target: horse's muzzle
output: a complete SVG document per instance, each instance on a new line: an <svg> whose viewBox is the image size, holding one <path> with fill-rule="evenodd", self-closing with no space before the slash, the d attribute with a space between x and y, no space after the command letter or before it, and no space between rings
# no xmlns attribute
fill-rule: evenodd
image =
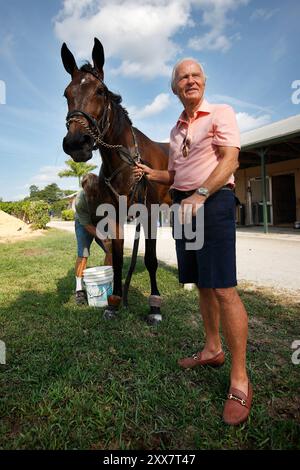
<svg viewBox="0 0 300 470"><path fill-rule="evenodd" d="M94 143L92 137L87 134L83 134L78 132L73 134L69 132L68 133L63 140L63 149L65 153L71 156L74 161L79 162L84 162L92 158L92 152Z"/></svg>

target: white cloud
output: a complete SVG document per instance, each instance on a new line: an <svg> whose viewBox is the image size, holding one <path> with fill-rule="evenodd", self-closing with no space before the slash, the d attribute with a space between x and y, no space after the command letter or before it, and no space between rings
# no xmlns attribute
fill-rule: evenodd
<svg viewBox="0 0 300 470"><path fill-rule="evenodd" d="M283 37L281 37L273 48L271 52L271 55L274 62L277 62L288 53L288 49L287 40Z"/></svg>
<svg viewBox="0 0 300 470"><path fill-rule="evenodd" d="M267 114L265 114L261 116L256 117L249 114L245 112L240 112L236 114L237 120L239 126L240 132L244 132L249 131L253 129L261 127L270 123L271 121L271 116Z"/></svg>
<svg viewBox="0 0 300 470"><path fill-rule="evenodd" d="M62 171L65 168L62 166L45 166L40 168L38 173L31 178L31 184L36 184L37 186L42 185L43 187L48 184L55 183L57 183L63 179L58 176L58 172Z"/></svg>
<svg viewBox="0 0 300 470"><path fill-rule="evenodd" d="M33 184L37 185L41 189L50 184L55 183L62 189L71 189L78 190L78 178L68 177L62 178L58 176L58 172L59 172L67 168L63 166L45 166L40 168L39 172L31 178L29 186Z"/></svg>
<svg viewBox="0 0 300 470"><path fill-rule="evenodd" d="M195 36L191 38L188 44L191 48L199 51L208 50L217 50L223 52L225 52L230 49L234 41L240 38L240 34L238 33L228 36L225 31L227 26L231 23L227 15L228 15L229 11L234 10L241 6L247 4L249 0L205 0L199 1L195 0L193 3L201 8L203 12L202 24L210 30L201 36Z"/></svg>
<svg viewBox="0 0 300 470"><path fill-rule="evenodd" d="M64 177L62 178L58 176L58 173L63 170L67 169L67 165L47 165L49 166L44 166L39 169L37 174L30 179L30 183L24 186L29 188L30 185L34 184L42 188L49 184L56 183L60 188L65 189L78 189L78 178L74 177ZM101 163L101 160L98 152L93 152L93 158L86 163L93 165L97 165L97 168L92 171L97 174L98 174ZM66 159L71 157L66 156Z"/></svg>
<svg viewBox="0 0 300 470"><path fill-rule="evenodd" d="M10 33L8 34L7 34L1 39L0 44L0 56L10 59L11 58L13 53L14 39L13 35Z"/></svg>
<svg viewBox="0 0 300 470"><path fill-rule="evenodd" d="M180 47L170 38L188 23L191 4L191 1L177 0L93 0L87 0L82 4L81 0L65 0L63 8L55 20L55 31L59 39L69 43L76 56L85 59L90 56L93 43L93 36L98 37L104 45L106 57L115 57L121 61L120 67L116 67L115 73L131 76L143 76L149 78L159 75L170 75L169 61L174 59Z"/></svg>
<svg viewBox="0 0 300 470"><path fill-rule="evenodd" d="M171 66L182 49L174 39L175 34L180 34L189 28L195 28L197 16L194 11L200 10L203 17L203 24L209 30L202 36L193 37L190 41L189 46L198 50L209 49L226 51L231 47L232 42L237 36L228 37L224 30L229 23L227 13L248 2L247 0L79 0L64 0L62 8L54 20L54 27L56 35L61 41L65 41L79 59L87 59L91 53L93 42L93 37L98 37L104 45L106 56L119 60L120 64L115 66L114 73L129 76L141 76L147 78L152 78L161 75L170 76Z"/></svg>
<svg viewBox="0 0 300 470"><path fill-rule="evenodd" d="M234 107L239 107L253 109L261 112L268 113L272 113L272 110L269 108L263 107L259 105L242 100L226 95L214 94L209 96L209 100L216 103L224 103L232 105Z"/></svg>
<svg viewBox="0 0 300 470"><path fill-rule="evenodd" d="M251 20L261 19L267 21L280 11L280 9L279 8L268 10L269 9L264 9L260 8L262 9L256 9L252 14L250 17L250 21Z"/></svg>
<svg viewBox="0 0 300 470"><path fill-rule="evenodd" d="M162 94L157 95L154 100L143 108L139 109L135 107L129 107L128 110L131 116L132 114L134 118L141 119L145 118L158 114L168 107L170 103L170 95L165 93L160 93Z"/></svg>

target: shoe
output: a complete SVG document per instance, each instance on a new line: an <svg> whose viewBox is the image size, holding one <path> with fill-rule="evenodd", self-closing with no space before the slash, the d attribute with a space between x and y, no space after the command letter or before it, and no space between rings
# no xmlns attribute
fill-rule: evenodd
<svg viewBox="0 0 300 470"><path fill-rule="evenodd" d="M75 296L76 304L79 305L83 305L87 304L87 299L86 292L83 290L78 290L77 292L76 290Z"/></svg>
<svg viewBox="0 0 300 470"><path fill-rule="evenodd" d="M250 413L253 395L253 389L251 384L249 381L248 386L248 394L247 396L241 391L236 388L230 387L228 396L224 406L223 417L224 422L229 425L238 425L246 421Z"/></svg>
<svg viewBox="0 0 300 470"><path fill-rule="evenodd" d="M212 358L203 360L201 358L201 352L199 352L191 357L184 358L178 360L178 365L183 368L186 369L190 369L195 367L196 366L201 366L220 367L224 364L225 360L225 355L223 351L222 351Z"/></svg>
<svg viewBox="0 0 300 470"><path fill-rule="evenodd" d="M146 323L150 326L155 326L161 324L162 320L162 316L161 314L149 313L145 319L146 319Z"/></svg>
<svg viewBox="0 0 300 470"><path fill-rule="evenodd" d="M103 319L106 320L113 320L118 319L118 310L115 308L107 306L109 307L107 308L106 308L103 314Z"/></svg>

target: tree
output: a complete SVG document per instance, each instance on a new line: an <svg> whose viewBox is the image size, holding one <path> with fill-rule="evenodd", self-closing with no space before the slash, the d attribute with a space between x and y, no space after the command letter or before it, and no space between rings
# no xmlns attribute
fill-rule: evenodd
<svg viewBox="0 0 300 470"><path fill-rule="evenodd" d="M48 185L43 189L38 192L39 199L46 201L50 204L62 198L63 196L63 192L58 186L56 183L53 183Z"/></svg>
<svg viewBox="0 0 300 470"><path fill-rule="evenodd" d="M28 197L33 198L37 197L39 190L38 186L37 186L33 184L29 188L30 196Z"/></svg>
<svg viewBox="0 0 300 470"><path fill-rule="evenodd" d="M75 162L71 159L68 160L64 162L69 168L62 171L58 173L58 176L63 177L77 177L79 181L79 185L80 187L81 180L84 175L90 172L96 168L98 167L95 165L90 165L84 162Z"/></svg>

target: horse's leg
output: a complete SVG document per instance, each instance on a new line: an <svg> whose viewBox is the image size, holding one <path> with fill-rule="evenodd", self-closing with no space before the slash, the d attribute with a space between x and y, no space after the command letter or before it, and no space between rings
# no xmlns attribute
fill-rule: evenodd
<svg viewBox="0 0 300 470"><path fill-rule="evenodd" d="M112 295L108 297L108 307L105 309L103 317L106 319L113 319L117 317L117 312L122 299L122 278L123 256L123 250L124 240L122 237L121 239L117 238L112 240L112 256L113 260L114 280L114 284L113 291Z"/></svg>
<svg viewBox="0 0 300 470"><path fill-rule="evenodd" d="M153 325L158 324L162 319L160 308L161 302L160 294L157 286L156 277L156 273L158 265L156 251L156 238L153 239L147 238L145 240L145 253L144 262L147 269L149 273L151 286L151 294L149 298L150 311L147 317L147 322Z"/></svg>

